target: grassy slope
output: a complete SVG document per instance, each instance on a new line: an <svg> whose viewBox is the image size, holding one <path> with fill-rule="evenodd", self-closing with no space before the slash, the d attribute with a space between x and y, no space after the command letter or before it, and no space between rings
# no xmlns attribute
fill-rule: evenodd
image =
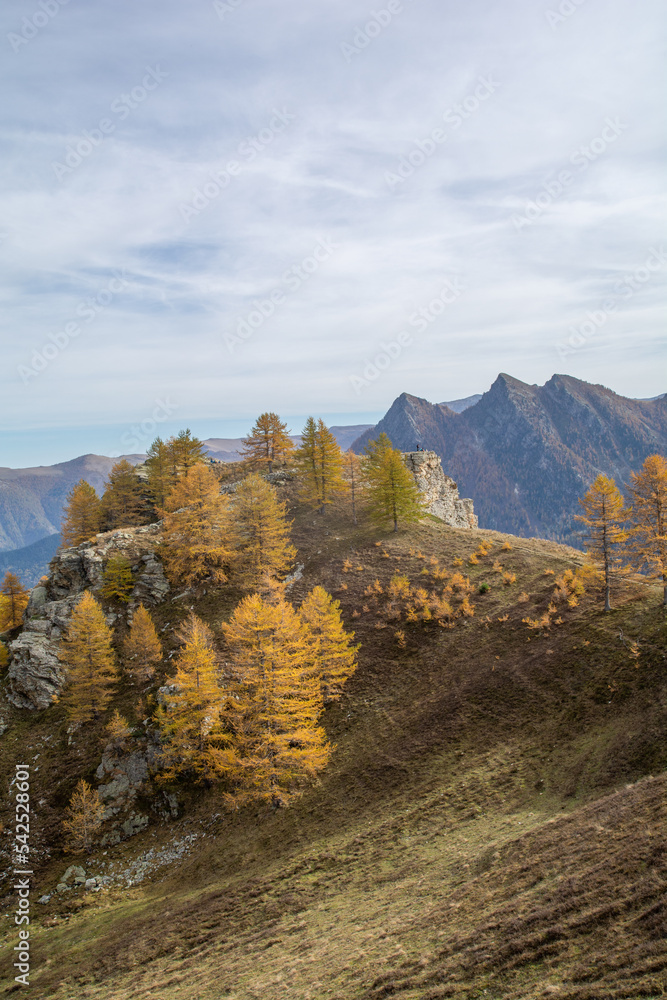
<svg viewBox="0 0 667 1000"><path fill-rule="evenodd" d="M512 552L499 554L502 536L487 532L461 532L430 522L394 536L353 529L333 514L324 519L298 512L294 532L305 574L291 593L297 602L316 581L335 592L362 645L359 666L340 703L327 709L324 722L338 750L320 783L287 811L225 817L217 837L153 885L54 901L43 909L48 918L34 933L35 959L31 996L61 998L267 998L492 997L659 997L667 993L665 791L667 685L662 616L654 593L627 594L609 617L587 599L546 637L529 631L520 618L544 610L554 585L544 567L557 570L581 561L581 554L550 543L511 538ZM404 626L408 647L399 650L391 626L377 630L374 610L351 619L364 604L363 589L377 577L384 583L398 570L416 580L433 553L449 568L454 555L468 556L482 536L495 539L493 552L479 567L465 567L475 584L488 580L491 592L474 597L476 616L450 630L422 623ZM158 831L162 839L200 828L217 809L214 794L191 791L185 819ZM65 748L65 739L42 767L45 783L67 774L67 791L80 772L87 749ZM37 743L40 727L53 734L56 715L46 714L7 733L12 762L20 739ZM234 598L220 591L204 598L196 609L213 624L228 616ZM61 793L45 793L43 837L53 837ZM39 888L53 886L67 862L61 856L45 859ZM127 858L154 843L155 828L116 849ZM519 577L513 587L502 587L490 566L496 557ZM183 611L166 604L157 617L172 624ZM631 659L627 643L639 639L640 661ZM344 557L363 570L341 571ZM522 589L532 596L529 604L516 603Z"/></svg>

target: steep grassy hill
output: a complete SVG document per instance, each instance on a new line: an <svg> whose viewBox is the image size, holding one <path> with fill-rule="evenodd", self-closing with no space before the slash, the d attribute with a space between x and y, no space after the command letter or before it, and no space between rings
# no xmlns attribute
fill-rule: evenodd
<svg viewBox="0 0 667 1000"><path fill-rule="evenodd" d="M358 668L339 703L328 707L323 722L337 749L319 784L288 810L223 813L213 790L179 787L183 815L82 861L88 872L135 872L138 858L187 843L178 860L128 887L59 896L34 907L32 997L188 1000L433 998L440 997L592 1000L663 997L667 992L667 810L667 668L663 615L656 588L628 582L611 614L604 615L591 588L577 606L557 605L562 623L532 630L521 619L538 619L549 607L558 575L583 563L582 553L548 542L449 528L432 520L396 535L353 527L341 514L314 515L295 507L294 537L304 572L290 593L296 604L318 582L335 594L361 645ZM63 710L58 705L35 716L8 711L0 759L3 780L12 772L18 756L37 757L33 801L37 871L34 898L51 891L72 858L60 853L62 808L79 776L91 777L101 755L100 731L69 743ZM398 572L429 589L442 569L470 576L475 614L445 628L432 621L386 620L383 597L372 594ZM204 596L194 609L214 627L228 617L239 594L224 588ZM193 603L176 600L156 609L158 625L173 628ZM126 683L116 703L133 720L138 691ZM472 566L467 560L483 538L492 541L491 551ZM9 968L16 930L10 926L0 960ZM517 580L504 586L496 561ZM3 901L3 914L14 912L11 893Z"/></svg>

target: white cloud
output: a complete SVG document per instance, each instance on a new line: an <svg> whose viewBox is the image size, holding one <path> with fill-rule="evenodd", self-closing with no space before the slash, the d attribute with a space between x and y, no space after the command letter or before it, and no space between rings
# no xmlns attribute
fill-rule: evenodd
<svg viewBox="0 0 667 1000"><path fill-rule="evenodd" d="M483 390L501 369L532 382L547 379L559 366L554 347L577 317L596 307L619 277L640 264L665 230L658 138L662 125L659 25L663 6L656 1L585 3L555 29L534 2L410 2L348 65L339 49L370 16L362 3L246 0L220 21L213 6L121 1L113 6L68 4L16 53L8 42L1 74L15 96L4 107L0 247L3 275L3 426L117 424L129 412L137 419L156 394L177 390L183 418L231 421L274 404L290 412L384 410L403 389L439 400ZM651 396L663 390L657 368L640 363L656 355L663 271L600 331L599 342L572 356L569 373L603 383L627 395ZM453 274L465 280L467 291L374 386L362 406L349 390L349 375ZM233 356L222 339L271 290L284 287L284 274L325 237L340 245ZM128 285L27 386L18 373L116 274L126 274ZM52 166L106 118L114 129L59 181ZM512 222L565 169L573 178L520 232ZM155 65L165 78L122 117L113 102L132 92ZM0 41L22 24L26 5L13 0L3 7ZM392 191L384 176L412 153L413 171ZM436 128L446 136L422 161L414 152ZM615 140L593 146L610 118L623 124ZM204 206L187 221L181 207L193 204L195 190L204 190ZM211 181L234 161L239 165L218 194ZM491 95L474 105L480 78L495 81ZM270 133L276 110L288 116L283 128Z"/></svg>

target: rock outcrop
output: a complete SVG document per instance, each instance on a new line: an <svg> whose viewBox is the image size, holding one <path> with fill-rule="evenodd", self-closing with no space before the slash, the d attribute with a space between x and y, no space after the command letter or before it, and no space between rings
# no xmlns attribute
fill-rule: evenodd
<svg viewBox="0 0 667 1000"><path fill-rule="evenodd" d="M433 451L418 451L404 453L403 457L408 469L412 472L428 512L453 527L468 529L477 527L478 521L473 508L473 500L459 497L457 483L443 472L440 456Z"/></svg>
<svg viewBox="0 0 667 1000"><path fill-rule="evenodd" d="M24 617L24 626L20 635L9 644L10 664L8 673L7 698L15 707L31 710L42 710L49 707L65 686L66 676L58 657L60 641L67 627L72 610L83 590L98 591L102 585L104 569L110 556L121 553L130 560L136 581L128 607L130 611L139 601L149 605L161 602L170 589L160 561L154 553L161 536L161 524L157 524L124 529L98 534L93 541L60 551L51 562L49 577L45 585L33 588Z"/></svg>

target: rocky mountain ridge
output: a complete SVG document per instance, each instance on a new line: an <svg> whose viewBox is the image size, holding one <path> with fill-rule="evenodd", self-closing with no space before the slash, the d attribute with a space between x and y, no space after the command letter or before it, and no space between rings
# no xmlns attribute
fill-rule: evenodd
<svg viewBox="0 0 667 1000"><path fill-rule="evenodd" d="M600 385L593 385L565 375L555 375L543 386L529 385L502 373L478 402L457 414L445 406L405 393L396 399L382 421L355 441L353 449L360 454L368 441L384 430L397 448L412 450L418 445L438 453L448 474L458 482L462 492L473 499L480 526L526 536L547 537L581 547L581 539L573 516L579 512L578 500L600 472L612 476L622 485L650 453L667 453L667 400L663 395L654 400L630 400Z"/></svg>

